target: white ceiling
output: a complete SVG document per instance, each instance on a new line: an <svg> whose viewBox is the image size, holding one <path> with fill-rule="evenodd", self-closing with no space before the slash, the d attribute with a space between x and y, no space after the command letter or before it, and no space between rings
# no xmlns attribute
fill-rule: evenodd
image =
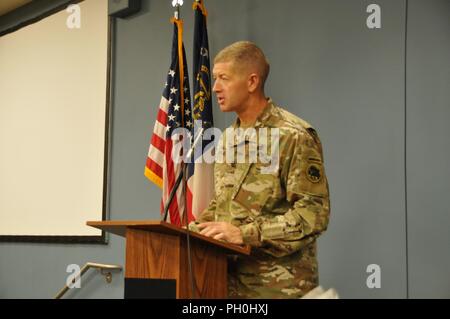
<svg viewBox="0 0 450 319"><path fill-rule="evenodd" d="M28 3L32 1L33 0L0 0L0 15L6 14L7 13L15 9Z"/></svg>

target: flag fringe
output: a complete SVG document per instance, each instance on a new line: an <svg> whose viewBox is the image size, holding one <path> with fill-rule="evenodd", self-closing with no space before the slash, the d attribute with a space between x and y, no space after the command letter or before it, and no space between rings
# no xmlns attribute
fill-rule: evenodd
<svg viewBox="0 0 450 319"><path fill-rule="evenodd" d="M152 182L158 186L158 187L162 189L163 185L163 183L162 179L149 169L150 168L145 167L144 175Z"/></svg>

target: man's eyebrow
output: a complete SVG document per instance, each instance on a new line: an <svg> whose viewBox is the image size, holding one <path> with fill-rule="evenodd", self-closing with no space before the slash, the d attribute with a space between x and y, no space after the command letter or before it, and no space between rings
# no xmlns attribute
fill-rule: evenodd
<svg viewBox="0 0 450 319"><path fill-rule="evenodd" d="M226 76L227 74L227 73L223 71L219 71L215 72L213 70L213 76Z"/></svg>

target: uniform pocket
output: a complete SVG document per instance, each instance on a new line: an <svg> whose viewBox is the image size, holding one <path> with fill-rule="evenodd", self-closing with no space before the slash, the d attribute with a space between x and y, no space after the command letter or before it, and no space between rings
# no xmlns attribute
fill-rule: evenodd
<svg viewBox="0 0 450 319"><path fill-rule="evenodd" d="M274 182L277 177L272 174L261 174L261 169L264 167L259 164L253 164L251 168L248 171L232 201L237 203L247 211L253 217L259 216L268 199L272 196L275 183Z"/></svg>

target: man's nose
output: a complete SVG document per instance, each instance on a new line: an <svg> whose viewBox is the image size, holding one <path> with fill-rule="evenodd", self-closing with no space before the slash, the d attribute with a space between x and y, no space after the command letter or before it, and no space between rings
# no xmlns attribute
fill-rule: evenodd
<svg viewBox="0 0 450 319"><path fill-rule="evenodd" d="M219 86L217 81L215 81L213 87L213 92L217 93L219 91L220 87L221 86Z"/></svg>

